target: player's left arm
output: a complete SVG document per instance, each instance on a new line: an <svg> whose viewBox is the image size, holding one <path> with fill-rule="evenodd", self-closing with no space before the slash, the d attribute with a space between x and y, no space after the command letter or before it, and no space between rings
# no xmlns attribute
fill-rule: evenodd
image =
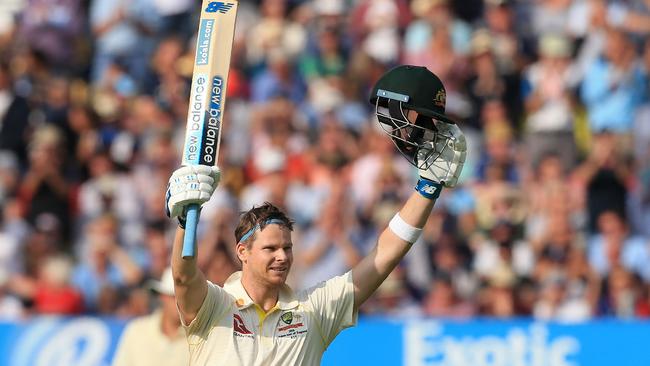
<svg viewBox="0 0 650 366"><path fill-rule="evenodd" d="M466 143L464 135L456 125L442 123L438 126L440 134L449 138L436 140L430 143L431 148L440 154L426 154L426 150L421 150L418 157L425 159L428 155L433 160L431 165L428 169L419 171L420 177L415 191L381 235L375 248L352 269L352 276L354 287L354 305L357 310L372 294L393 270L405 255L416 240L422 228L425 224L443 187L455 187L464 164L466 155Z"/></svg>

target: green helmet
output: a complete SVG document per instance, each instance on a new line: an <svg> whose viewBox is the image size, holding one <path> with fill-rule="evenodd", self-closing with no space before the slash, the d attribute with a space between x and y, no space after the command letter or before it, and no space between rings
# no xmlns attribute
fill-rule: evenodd
<svg viewBox="0 0 650 366"><path fill-rule="evenodd" d="M375 111L382 128L391 138L400 152L414 165L421 169L428 169L426 162L431 163L435 159L429 159L432 153L431 142L435 143L437 139L450 137L439 135L436 123L456 124L453 120L445 115L446 97L446 91L440 79L425 67L408 65L401 65L390 70L381 77L374 86L369 99L375 107ZM410 121L407 117L410 110L416 111L418 115L415 121Z"/></svg>

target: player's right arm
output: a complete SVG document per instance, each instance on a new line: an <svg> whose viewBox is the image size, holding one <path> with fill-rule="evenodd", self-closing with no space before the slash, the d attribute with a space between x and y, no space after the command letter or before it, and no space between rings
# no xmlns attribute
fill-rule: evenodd
<svg viewBox="0 0 650 366"><path fill-rule="evenodd" d="M173 243L172 258L172 268L175 290L175 295L178 307L182 315L184 324L190 324L197 314L206 296L208 288L206 279L203 273L198 269L196 257L182 258L182 249L185 230L179 226L176 230Z"/></svg>
<svg viewBox="0 0 650 366"><path fill-rule="evenodd" d="M197 315L208 292L208 287L205 276L198 268L196 257L183 258L182 253L183 240L185 232L184 227L185 220L184 216L187 206L194 204L201 205L208 201L219 183L220 172L217 167L197 165L182 167L176 170L170 178L166 197L168 216L178 218L179 226L176 231L173 244L171 265L174 281L176 301L185 324L189 324ZM194 242L195 252L197 243Z"/></svg>

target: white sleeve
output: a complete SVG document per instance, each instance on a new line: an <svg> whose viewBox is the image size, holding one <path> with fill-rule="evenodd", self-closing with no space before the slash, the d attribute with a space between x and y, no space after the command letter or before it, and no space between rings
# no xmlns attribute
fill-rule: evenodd
<svg viewBox="0 0 650 366"><path fill-rule="evenodd" d="M210 331L218 322L228 310L232 299L228 293L219 286L207 281L208 287L206 296L196 316L189 325L185 324L179 310L181 322L186 331L189 345L193 345L198 343L202 340L206 339Z"/></svg>
<svg viewBox="0 0 650 366"><path fill-rule="evenodd" d="M352 272L348 271L347 273L330 279L307 290L306 289L308 300L316 316L316 320L319 324L326 347L330 344L335 337L344 329L356 325L358 312L354 310L354 287L352 279Z"/></svg>

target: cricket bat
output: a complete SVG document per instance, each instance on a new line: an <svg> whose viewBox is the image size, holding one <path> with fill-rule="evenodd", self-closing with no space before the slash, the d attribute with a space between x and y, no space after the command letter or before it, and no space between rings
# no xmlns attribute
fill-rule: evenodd
<svg viewBox="0 0 650 366"><path fill-rule="evenodd" d="M226 92L238 1L219 1L203 0L200 16L187 119L185 140L182 158L182 165L213 165L217 164L222 128L222 121L226 99ZM199 216L199 205L194 204L188 207L182 253L183 258L195 257L196 233Z"/></svg>

